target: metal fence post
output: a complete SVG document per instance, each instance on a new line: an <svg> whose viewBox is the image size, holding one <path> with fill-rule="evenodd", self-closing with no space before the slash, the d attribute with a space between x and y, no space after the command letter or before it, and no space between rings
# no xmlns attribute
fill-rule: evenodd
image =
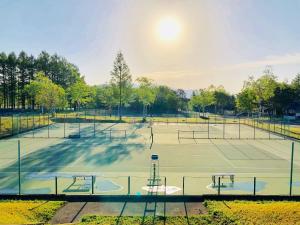
<svg viewBox="0 0 300 225"><path fill-rule="evenodd" d="M271 122L271 118L269 118L268 128L269 132L269 139L271 139L271 128L270 124Z"/></svg>
<svg viewBox="0 0 300 225"><path fill-rule="evenodd" d="M291 197L292 194L292 190L293 180L293 169L294 153L294 142L292 142L291 158L291 162L290 175L290 189L289 193Z"/></svg>
<svg viewBox="0 0 300 225"><path fill-rule="evenodd" d="M10 124L12 124L11 129L11 135L15 134L14 133L13 128L14 130L14 120L13 113L11 119L12 119L12 123Z"/></svg>
<svg viewBox="0 0 300 225"><path fill-rule="evenodd" d="M48 115L48 139L50 136L50 130L49 129L50 123L49 119L50 121L49 112Z"/></svg>
<svg viewBox="0 0 300 225"><path fill-rule="evenodd" d="M94 113L94 138L96 135L96 122L95 124L96 116L96 110Z"/></svg>
<svg viewBox="0 0 300 225"><path fill-rule="evenodd" d="M208 120L208 139L210 138L209 131L210 133L209 124L209 117Z"/></svg>
<svg viewBox="0 0 300 225"><path fill-rule="evenodd" d="M183 175L182 185L183 195L185 195L185 177Z"/></svg>
<svg viewBox="0 0 300 225"><path fill-rule="evenodd" d="M225 125L226 121L224 117L223 122L223 139L225 139Z"/></svg>
<svg viewBox="0 0 300 225"><path fill-rule="evenodd" d="M284 139L286 139L286 124L287 123L283 122L283 127L284 135Z"/></svg>
<svg viewBox="0 0 300 225"><path fill-rule="evenodd" d="M20 114L18 114L17 119L17 134L19 138L20 128L21 123L20 118Z"/></svg>
<svg viewBox="0 0 300 225"><path fill-rule="evenodd" d="M165 176L164 180L165 190L165 196L167 193L167 178Z"/></svg>
<svg viewBox="0 0 300 225"><path fill-rule="evenodd" d="M94 184L95 178L96 177L92 176L92 194L94 194Z"/></svg>
<svg viewBox="0 0 300 225"><path fill-rule="evenodd" d="M77 115L78 128L78 135L80 136L81 131L80 128L81 128L80 125L81 121L80 123L80 117L79 115L79 119Z"/></svg>
<svg viewBox="0 0 300 225"><path fill-rule="evenodd" d="M33 115L33 128L32 132L33 130L32 134L33 132L33 138L34 136L35 124L34 113Z"/></svg>
<svg viewBox="0 0 300 225"><path fill-rule="evenodd" d="M254 131L254 140L256 137L256 131L255 128L256 130L255 125L255 119L253 119Z"/></svg>
<svg viewBox="0 0 300 225"><path fill-rule="evenodd" d="M239 140L241 138L240 135L240 116L239 119Z"/></svg>
<svg viewBox="0 0 300 225"><path fill-rule="evenodd" d="M221 183L220 179L222 178L218 177L218 195L220 195L220 189Z"/></svg>
<svg viewBox="0 0 300 225"><path fill-rule="evenodd" d="M21 153L20 144L20 140L18 140L18 185L19 195L21 195Z"/></svg>
<svg viewBox="0 0 300 225"><path fill-rule="evenodd" d="M131 191L130 189L131 187L130 181L131 183L130 176L128 176L128 195L130 195Z"/></svg>
<svg viewBox="0 0 300 225"><path fill-rule="evenodd" d="M58 195L58 179L56 175L55 178L55 195Z"/></svg>
<svg viewBox="0 0 300 225"><path fill-rule="evenodd" d="M66 135L65 129L66 131L65 127L66 129L66 114L64 114L64 138L66 137L65 133Z"/></svg>
<svg viewBox="0 0 300 225"><path fill-rule="evenodd" d="M254 184L253 189L253 195L256 196L256 177L254 177L254 178L253 182L254 180L253 186Z"/></svg>

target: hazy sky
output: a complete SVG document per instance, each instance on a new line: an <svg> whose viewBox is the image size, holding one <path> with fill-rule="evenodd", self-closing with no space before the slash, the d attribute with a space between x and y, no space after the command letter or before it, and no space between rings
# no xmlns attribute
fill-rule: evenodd
<svg viewBox="0 0 300 225"><path fill-rule="evenodd" d="M152 0L46 0L0 0L0 51L11 52L24 50L28 53L36 55L43 50L66 57L69 61L77 65L89 84L95 84L106 83L109 79L113 61L118 50L122 51L134 77L143 76L151 77L157 83L166 84L175 88L194 89L206 87L211 84L222 85L232 93L237 92L242 86L244 80L250 75L259 76L267 65L272 65L274 73L278 76L279 80L292 79L300 70L300 0L205 0ZM159 39L156 30L158 22L167 17L175 19L180 26L181 31L175 41L167 42Z"/></svg>

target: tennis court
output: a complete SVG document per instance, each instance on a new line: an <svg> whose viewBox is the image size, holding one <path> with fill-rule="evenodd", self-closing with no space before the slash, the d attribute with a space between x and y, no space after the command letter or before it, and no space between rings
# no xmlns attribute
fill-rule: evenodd
<svg viewBox="0 0 300 225"><path fill-rule="evenodd" d="M202 194L215 194L219 191L224 194L252 194L255 185L256 194L274 194L288 195L290 190L290 169L292 141L274 133L242 124L211 124L201 123L197 124L175 123L153 123L151 127L146 123L54 123L54 124L20 134L12 138L0 141L0 194L18 193L21 185L21 193L42 194L54 193L65 194L125 194L140 195L147 194L147 184L150 172L150 159L152 154L159 154L159 168L161 179L161 188L157 188L157 194L187 195ZM293 194L300 194L300 144L295 141L294 170L292 189ZM220 188L213 185L212 174L228 174L234 174L234 183L222 177ZM18 158L18 140L20 145L20 162Z"/></svg>

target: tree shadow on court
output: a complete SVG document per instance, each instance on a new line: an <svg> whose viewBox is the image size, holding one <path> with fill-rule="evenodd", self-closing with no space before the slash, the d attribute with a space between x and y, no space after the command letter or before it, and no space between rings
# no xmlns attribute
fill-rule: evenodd
<svg viewBox="0 0 300 225"><path fill-rule="evenodd" d="M125 138L119 138L113 139L102 137L104 138L90 138L68 139L63 139L58 143L53 144L22 156L21 159L21 167L22 177L26 176L30 173L35 172L59 172L63 171L78 172L85 172L87 167L90 171L95 166L95 171L99 171L99 168L123 160L130 159L132 152L140 152L146 150L146 146L144 143L132 142L128 143ZM18 172L18 161L0 170L0 173L5 175L7 172L8 176L0 177L0 181L7 188L17 187L18 181L17 170ZM134 138L138 138L140 134L134 132ZM13 176L9 176L11 171L15 172ZM42 141L42 139L36 139L33 141ZM21 155L22 153L22 140L21 142Z"/></svg>

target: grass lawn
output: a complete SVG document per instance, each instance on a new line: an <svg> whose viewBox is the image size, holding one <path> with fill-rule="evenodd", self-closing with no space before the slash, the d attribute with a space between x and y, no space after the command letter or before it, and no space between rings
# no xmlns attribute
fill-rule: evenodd
<svg viewBox="0 0 300 225"><path fill-rule="evenodd" d="M49 221L53 216L58 208L60 208L65 202L53 201L0 201L0 224L22 224L43 223Z"/></svg>
<svg viewBox="0 0 300 225"><path fill-rule="evenodd" d="M189 225L195 224L204 225L211 224L215 225L220 224L226 225L233 224L239 225L240 224L251 224L262 225L266 224L270 225L277 224L300 224L300 202L272 202L268 201L262 202L240 201L209 201L204 203L207 206L209 214L205 215L192 215L187 217L183 216L170 216L165 218L165 223L163 217L155 217L155 224L168 224L166 225L177 224L191 224ZM89 216L84 216L82 219L81 225L94 224L116 224L117 220L122 225L139 225L143 220L143 216L125 216L120 218L111 216L101 216L91 215ZM153 224L153 217L146 217L143 224Z"/></svg>

